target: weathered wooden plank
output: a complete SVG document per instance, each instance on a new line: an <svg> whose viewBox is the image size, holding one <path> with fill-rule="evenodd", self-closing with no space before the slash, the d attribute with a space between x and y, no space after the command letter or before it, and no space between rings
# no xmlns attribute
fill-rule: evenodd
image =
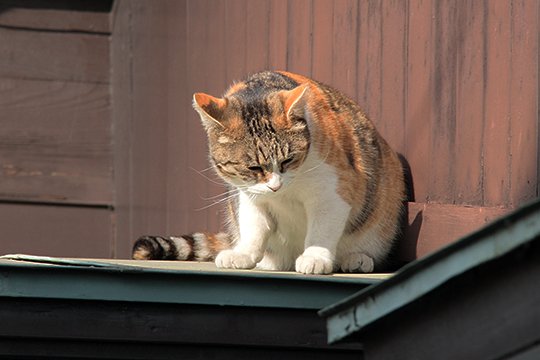
<svg viewBox="0 0 540 360"><path fill-rule="evenodd" d="M270 4L267 0L263 2L249 1L247 3L246 23L247 37L247 41L245 45L246 49L246 69L248 73L264 70L268 69L269 63L269 25L268 21L261 21L269 16Z"/></svg>
<svg viewBox="0 0 540 360"><path fill-rule="evenodd" d="M405 155L411 167L416 201L421 202L427 201L429 197L428 189L430 169L427 164L428 160L431 126L431 109L430 104L433 86L432 77L432 63L431 58L434 48L432 33L432 1L413 0L409 2L408 37L408 53L406 99L406 148Z"/></svg>
<svg viewBox="0 0 540 360"><path fill-rule="evenodd" d="M511 2L496 1L490 3L486 10L486 28L485 41L486 51L485 88L484 101L485 105L483 138L483 176L484 205L488 206L503 205L509 205L510 183L510 143L509 139L510 127L510 100L511 96L510 81L510 50L511 18L507 15L511 14Z"/></svg>
<svg viewBox="0 0 540 360"><path fill-rule="evenodd" d="M333 48L335 34L334 33L334 2L323 0L313 0L313 33L312 56L313 60L312 69L312 77L317 80L330 85L335 85L333 79L334 55L334 46Z"/></svg>
<svg viewBox="0 0 540 360"><path fill-rule="evenodd" d="M359 2L359 21L360 26L358 44L358 68L357 72L358 76L358 102L377 126L380 124L381 118L382 78L381 74L382 70L381 66L382 60L382 26L381 21L382 1L371 1L369 2Z"/></svg>
<svg viewBox="0 0 540 360"><path fill-rule="evenodd" d="M205 69L204 85L203 89L216 96L221 96L232 81L226 78L226 62L214 60L220 58L226 51L228 41L226 37L225 26L226 4L222 2L215 2L209 1L206 6L207 10L210 6L215 15L214 20L206 23L208 38L212 41L213 45L204 48L205 60L201 62L201 69ZM244 53L246 54L246 72L261 70L258 66L265 66L258 61L266 62L265 52L268 42L262 38L267 37L267 28L259 28L255 29L258 25L249 17L257 16L258 7L263 3L248 1L247 6L246 20L245 18L247 34ZM218 231L221 226L221 216L224 203L206 208L207 225L201 230L212 231ZM226 191L221 181L206 180L197 174L199 181L203 180L206 187L206 192L197 196L205 198L214 198ZM208 155L206 136L202 136L199 140L205 160L195 168L200 171L209 167L208 162ZM214 171L206 171L204 176L215 179ZM198 118L194 125L202 127ZM202 229L188 229L188 231L199 231ZM256 55L249 53L261 53L265 56ZM194 88L194 92L200 90ZM266 23L259 20L259 23Z"/></svg>
<svg viewBox="0 0 540 360"><path fill-rule="evenodd" d="M408 207L409 225L405 233L405 238L399 247L399 259L405 261L410 261L428 254L480 228L486 224L506 214L511 209L503 207L482 207L424 203L409 203Z"/></svg>
<svg viewBox="0 0 540 360"><path fill-rule="evenodd" d="M287 14L287 27L288 31L287 44L287 70L307 76L311 76L312 64L312 38L311 34L312 30L312 0L289 0Z"/></svg>
<svg viewBox="0 0 540 360"><path fill-rule="evenodd" d="M225 55L224 60L226 67L226 78L232 81L241 81L246 75L246 52L250 50L247 44L247 33L246 28L247 24L246 20L247 14L247 0L233 0L225 2L225 14L216 14L216 16L225 16L225 32L227 40L227 44L225 47ZM192 46L197 46L195 38L195 34L189 33L187 34L195 40L191 41ZM215 93L215 96L220 95Z"/></svg>
<svg viewBox="0 0 540 360"><path fill-rule="evenodd" d="M539 34L538 2L525 0L517 0L512 3L511 14L512 19L511 30L510 95L510 151L511 157L510 180L511 184L510 193L510 204L516 206L536 197L538 156L538 138L537 134L539 114L538 109L538 72L539 64L538 60Z"/></svg>
<svg viewBox="0 0 540 360"><path fill-rule="evenodd" d="M41 32L17 30L0 28L0 77L73 81L104 83L109 83L109 40L107 36L82 34Z"/></svg>
<svg viewBox="0 0 540 360"><path fill-rule="evenodd" d="M405 152L405 103L406 85L405 78L407 66L407 29L408 3L400 0L392 0L384 2L382 14L382 34L383 40L381 43L382 48L381 95L381 117L378 121L380 125L379 129L385 138L396 151Z"/></svg>
<svg viewBox="0 0 540 360"><path fill-rule="evenodd" d="M351 97L355 97L357 93L357 54L355 46L351 46L351 44L357 44L358 15L358 3L354 1L344 1L334 2L333 17L333 45L331 49L332 59L333 85L339 88L342 92Z"/></svg>
<svg viewBox="0 0 540 360"><path fill-rule="evenodd" d="M131 203L133 208L132 219L133 234L134 238L147 234L162 233L166 231L167 177L167 111L168 99L166 86L169 74L166 72L168 59L167 46L170 40L167 30L167 3L151 4L145 1L134 1L131 8L132 13L131 26L133 39L132 48L132 71L130 75L132 83L132 105L133 109L130 127L132 134L131 154L133 163L130 178L133 188Z"/></svg>
<svg viewBox="0 0 540 360"><path fill-rule="evenodd" d="M51 206L24 204L10 204L0 203L0 228L2 232L0 239L0 254L17 253L25 253L37 255L73 257L84 257L107 258L112 256L112 211L105 208L98 208L67 206Z"/></svg>
<svg viewBox="0 0 540 360"><path fill-rule="evenodd" d="M112 114L114 121L114 130L113 134L114 150L113 157L114 167L115 217L115 241L113 252L115 257L124 258L130 257L132 243L135 241L132 229L132 208L133 204L131 200L133 189L131 178L133 166L133 160L131 150L133 146L131 126L132 119L131 60L132 62L131 5L130 0L118 0L113 15L113 24L111 42L111 88L113 96L112 109Z"/></svg>
<svg viewBox="0 0 540 360"><path fill-rule="evenodd" d="M270 69L279 70L285 70L287 65L287 2L280 0L274 0L270 2L269 15L269 58L268 63Z"/></svg>
<svg viewBox="0 0 540 360"><path fill-rule="evenodd" d="M68 31L98 33L105 34L110 32L110 23L109 14L112 4L112 0L101 0L89 2L82 0L71 0L65 1L45 2L37 0L28 1L12 0L3 0L0 6L0 27L7 27L54 31Z"/></svg>
<svg viewBox="0 0 540 360"><path fill-rule="evenodd" d="M187 143L183 137L187 134L188 124L192 110L191 104L192 98L187 85L187 51L186 47L187 31L187 7L186 1L177 1L173 0L167 2L167 14L173 17L174 21L168 21L168 31L172 40L168 44L168 52L173 55L167 57L167 71L168 75L167 90L168 98L174 100L168 102L167 161L167 234L181 234L189 230L188 226L190 219L186 199L190 189L186 181L186 172L188 161L187 156L188 152Z"/></svg>
<svg viewBox="0 0 540 360"><path fill-rule="evenodd" d="M457 43L459 31L457 24L457 9L459 5L452 1L443 0L433 2L433 48L431 69L433 86L430 98L431 114L431 125L429 159L427 165L429 169L429 200L448 204L453 202L453 191L455 179L455 169L452 165L455 160L455 152L456 136L455 132L456 122L456 85Z"/></svg>
<svg viewBox="0 0 540 360"><path fill-rule="evenodd" d="M120 1L116 7L113 32L112 55L112 83L115 96L114 109L116 129L115 134L115 185L117 208L117 235L115 255L122 258L129 257L132 244L140 236L146 234L163 234L183 227L188 218L187 205L184 196L188 191L186 171L187 143L186 127L189 120L182 115L189 110L191 96L186 94L185 67L186 2L168 1L150 4L144 1Z"/></svg>
<svg viewBox="0 0 540 360"><path fill-rule="evenodd" d="M112 204L112 195L111 122L109 89L106 85L52 81L39 81L4 79L0 78L0 112L2 116L0 131L0 199L9 199L96 204Z"/></svg>
<svg viewBox="0 0 540 360"><path fill-rule="evenodd" d="M457 40L456 91L455 128L455 143L453 151L455 152L455 160L452 165L454 169L454 186L453 203L460 204L483 205L483 189L482 164L484 117L484 81L485 37L483 36L485 28L485 21L484 17L485 3L472 0L461 2L457 9L457 24L459 31Z"/></svg>
<svg viewBox="0 0 540 360"><path fill-rule="evenodd" d="M187 140L187 151L188 166L185 170L187 178L186 186L190 186L186 200L189 208L190 229L185 229L190 232L205 230L212 231L218 229L210 229L208 221L211 206L212 202L204 199L208 199L208 183L212 181L206 178L213 176L211 172L205 172L204 169L208 168L206 135L195 112L190 110L187 120ZM215 59L208 59L207 43L209 36L209 29L205 21L188 21L187 40L188 56L187 60L188 78L190 93L199 92L209 92L212 84L207 83L207 74L215 63ZM193 1L189 0L188 5L188 19L205 19L208 15L209 2ZM238 74L242 77L246 74ZM219 93L211 95L218 96Z"/></svg>

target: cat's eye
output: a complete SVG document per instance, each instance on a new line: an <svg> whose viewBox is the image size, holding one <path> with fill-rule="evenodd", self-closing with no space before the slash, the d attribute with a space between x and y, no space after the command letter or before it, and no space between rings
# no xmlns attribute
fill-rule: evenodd
<svg viewBox="0 0 540 360"><path fill-rule="evenodd" d="M263 168L260 166L255 165L253 166L247 166L248 170L255 172L263 172Z"/></svg>
<svg viewBox="0 0 540 360"><path fill-rule="evenodd" d="M236 172L233 167L229 165L225 165L218 163L217 162L216 166L221 172L229 176L235 176Z"/></svg>
<svg viewBox="0 0 540 360"><path fill-rule="evenodd" d="M280 171L283 172L285 171L288 166L289 165L293 162L294 158L291 157L291 158L286 159L281 162L280 165Z"/></svg>

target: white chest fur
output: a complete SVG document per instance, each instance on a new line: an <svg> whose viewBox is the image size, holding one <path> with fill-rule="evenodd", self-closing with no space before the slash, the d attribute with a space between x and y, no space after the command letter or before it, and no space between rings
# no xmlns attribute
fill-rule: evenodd
<svg viewBox="0 0 540 360"><path fill-rule="evenodd" d="M322 209L326 211L346 205L337 193L337 176L334 169L316 156L311 156L300 169L286 181L286 185L279 191L267 196L257 197L255 202L262 214L266 214L269 218L270 231L266 244L266 249L263 260L258 264L258 268L271 269L293 270L295 261L304 251L308 234L310 229L326 226L339 232L345 219L339 219L337 225L331 215L325 218L323 224L314 224L314 215L320 220L318 212ZM247 220L241 218L240 221Z"/></svg>

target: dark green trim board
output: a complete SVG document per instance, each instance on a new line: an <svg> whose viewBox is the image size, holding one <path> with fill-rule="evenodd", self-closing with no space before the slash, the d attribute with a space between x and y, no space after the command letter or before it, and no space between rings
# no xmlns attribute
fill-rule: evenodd
<svg viewBox="0 0 540 360"><path fill-rule="evenodd" d="M209 263L147 262L143 265L138 261L65 259L29 256L25 255L9 255L0 258L0 297L48 298L59 299L143 302L229 306L249 306L312 309L320 309L356 292L367 286L380 281L386 276L307 276L293 273L221 270Z"/></svg>
<svg viewBox="0 0 540 360"><path fill-rule="evenodd" d="M378 284L362 290L358 293L320 311L319 314L327 319L328 341L332 343L342 340L389 315L401 308L414 302L453 279L484 264L498 259L513 251L534 241L540 241L540 202L536 201L521 208L511 214L460 240L424 258L409 264L387 280Z"/></svg>

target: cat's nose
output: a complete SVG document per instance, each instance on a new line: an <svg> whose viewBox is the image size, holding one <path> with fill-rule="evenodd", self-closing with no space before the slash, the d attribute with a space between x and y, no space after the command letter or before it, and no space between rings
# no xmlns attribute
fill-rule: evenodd
<svg viewBox="0 0 540 360"><path fill-rule="evenodd" d="M278 175L273 173L268 181L267 180L266 186L271 190L274 192L278 191L282 186L282 181L281 176Z"/></svg>
<svg viewBox="0 0 540 360"><path fill-rule="evenodd" d="M267 184L267 187L274 192L278 191L281 187L283 185L279 184L273 185L272 186Z"/></svg>

